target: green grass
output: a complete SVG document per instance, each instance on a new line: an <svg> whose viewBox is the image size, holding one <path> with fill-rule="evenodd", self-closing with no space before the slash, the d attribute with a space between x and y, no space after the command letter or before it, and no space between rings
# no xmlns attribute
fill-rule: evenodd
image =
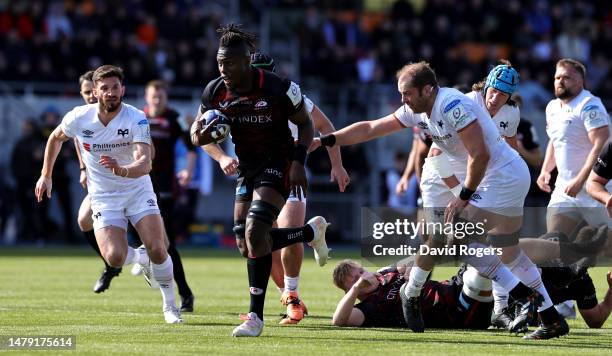
<svg viewBox="0 0 612 356"><path fill-rule="evenodd" d="M193 250L184 252L184 262L189 282L196 296L195 314L185 314L186 325L166 325L163 321L160 292L148 288L142 278L130 276L128 268L113 282L111 288L100 296L92 293L92 287L101 269L101 261L84 249L5 249L0 249L0 335L76 335L77 354L135 354L158 355L183 354L308 354L314 356L326 354L376 354L380 355L413 354L572 354L591 355L612 354L612 322L608 321L601 330L590 330L581 319L570 321L571 332L569 336L549 341L525 341L500 331L428 330L422 335L399 329L363 329L330 327L330 321L335 305L343 294L330 284L334 259L322 269L314 265L309 248L302 272L300 293L311 314L297 326L276 325L282 310L274 284L270 282L266 307L266 326L261 337L236 339L230 336L232 329L240 322L236 316L248 310L248 293L245 262L233 252ZM591 270L600 301L607 288L604 267ZM446 267L435 270L435 279L448 277L456 269ZM337 254L335 261L348 256L346 252Z"/></svg>

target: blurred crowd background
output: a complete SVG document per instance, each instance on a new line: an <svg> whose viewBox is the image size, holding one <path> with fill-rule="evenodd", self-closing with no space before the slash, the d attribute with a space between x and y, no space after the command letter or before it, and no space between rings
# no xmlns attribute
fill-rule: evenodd
<svg viewBox="0 0 612 356"><path fill-rule="evenodd" d="M74 220L83 192L78 185L78 173L73 147L66 147L54 172L55 192L50 208L34 204L33 187L40 171L45 139L69 108L79 104L77 76L102 64L116 64L126 69L127 101L142 108L143 85L151 79L163 79L172 85L170 104L187 116L195 113L202 87L216 76L217 27L234 20L260 36L260 48L274 56L280 73L300 83L302 89L328 115L337 128L358 120L372 119L394 110L399 104L394 74L406 62L424 60L430 62L443 86L468 85L481 80L500 57L509 59L521 74L522 117L531 121L541 148L546 146L543 109L552 96L554 65L559 58L572 57L587 66L587 88L602 98L608 109L612 103L612 83L609 79L612 56L612 5L609 1L483 0L340 0L336 1L282 0L110 0L18 1L0 0L0 238L0 242L80 242ZM401 170L412 141L412 132L407 131L370 144L343 149L344 163L353 181L348 192L341 195L329 180L329 164L323 152L310 157L311 187L309 214L324 213L336 222L331 239L353 241L359 238L359 215L362 206L390 205L408 212L416 206L419 197L414 184L410 195L395 196L393 184ZM223 235L231 236L232 180L224 178L217 166L202 158L203 182L197 183L200 196L191 236L185 236L184 241L223 244ZM26 239L20 232L24 226L37 226L37 232ZM533 205L546 204L544 196Z"/></svg>

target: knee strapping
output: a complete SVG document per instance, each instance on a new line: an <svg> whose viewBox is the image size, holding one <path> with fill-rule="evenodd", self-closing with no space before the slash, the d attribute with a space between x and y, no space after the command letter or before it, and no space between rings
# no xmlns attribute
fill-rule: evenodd
<svg viewBox="0 0 612 356"><path fill-rule="evenodd" d="M272 225L277 218L281 211L273 205L264 201L260 200L256 200L252 202L250 207L248 211L248 217Z"/></svg>
<svg viewBox="0 0 612 356"><path fill-rule="evenodd" d="M518 231L508 234L489 234L487 238L487 242L493 247L499 247L499 248L515 246L519 244L519 232Z"/></svg>

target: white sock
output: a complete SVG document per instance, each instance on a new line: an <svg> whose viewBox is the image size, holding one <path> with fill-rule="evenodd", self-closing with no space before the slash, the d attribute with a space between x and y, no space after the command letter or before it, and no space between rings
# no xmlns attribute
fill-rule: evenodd
<svg viewBox="0 0 612 356"><path fill-rule="evenodd" d="M135 261L135 257L137 254L137 253L134 248L132 248L128 246L127 251L127 255L125 261L124 260L123 266L126 266L134 263Z"/></svg>
<svg viewBox="0 0 612 356"><path fill-rule="evenodd" d="M173 271L173 265L171 257L167 255L167 259L161 264L151 263L154 278L159 284L162 295L163 303L164 307L176 307L175 302L174 284Z"/></svg>
<svg viewBox="0 0 612 356"><path fill-rule="evenodd" d="M549 308L554 305L542 281L540 273L536 266L522 250L519 255L513 262L511 262L508 266L514 275L519 278L521 282L527 286L538 291L544 298L544 301L538 310L538 312Z"/></svg>
<svg viewBox="0 0 612 356"><path fill-rule="evenodd" d="M508 290L504 288L497 282L493 282L493 286L494 308L494 312L499 315L503 310L508 307L508 301L509 295Z"/></svg>
<svg viewBox="0 0 612 356"><path fill-rule="evenodd" d="M134 259L133 263L137 263L141 265L147 265L149 262L149 258L146 249L138 249L128 248L133 250L135 255L134 254Z"/></svg>
<svg viewBox="0 0 612 356"><path fill-rule="evenodd" d="M425 283L430 272L423 269L417 266L412 266L407 287L405 289L405 293L407 297L418 297L424 284Z"/></svg>
<svg viewBox="0 0 612 356"><path fill-rule="evenodd" d="M507 290L512 290L521 281L511 272L509 268L504 265L498 256L494 255L487 255L479 257L472 255L468 255L462 259L476 269L479 273L493 281L494 289L496 284ZM485 245L478 243L472 243L467 246L474 249L487 247Z"/></svg>
<svg viewBox="0 0 612 356"><path fill-rule="evenodd" d="M299 276L295 277L290 277L286 275L284 275L284 281L285 291L289 292L293 291L297 291L299 279Z"/></svg>

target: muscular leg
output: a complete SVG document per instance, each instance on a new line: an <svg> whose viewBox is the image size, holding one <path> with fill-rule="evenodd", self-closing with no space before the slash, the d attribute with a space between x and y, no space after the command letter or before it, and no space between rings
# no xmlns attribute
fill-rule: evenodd
<svg viewBox="0 0 612 356"><path fill-rule="evenodd" d="M168 247L168 242L164 230L163 221L160 214L152 214L142 217L134 226L147 250L151 264L151 268L155 279L159 284L163 302L163 309L165 313L171 311L176 311L174 287L173 266L173 262L167 251ZM166 322L170 322L167 318Z"/></svg>
<svg viewBox="0 0 612 356"><path fill-rule="evenodd" d="M96 239L102 255L109 266L117 268L121 267L125 264L129 263L132 261L127 261L128 247L126 236L126 232L124 229L114 226L109 226L95 230Z"/></svg>
<svg viewBox="0 0 612 356"><path fill-rule="evenodd" d="M570 236L572 233L580 223L580 221L573 217L566 214L558 213L556 214L552 213L547 216L547 232L551 232L558 231L563 233L567 236ZM553 207L548 209L554 209Z"/></svg>
<svg viewBox="0 0 612 356"><path fill-rule="evenodd" d="M271 270L272 258L271 254L272 248L272 242L269 233L272 226L286 200L275 190L267 187L258 187L254 192L253 197L246 221L246 243L249 254L249 258L247 264L251 296L251 303L249 312L255 312L262 321L263 319L263 313L266 289Z"/></svg>
<svg viewBox="0 0 612 356"><path fill-rule="evenodd" d="M282 249L280 250L276 250L272 252L272 262L271 277L277 287L281 293L284 289L285 285L284 284L284 272L283 263L281 259L281 253Z"/></svg>
<svg viewBox="0 0 612 356"><path fill-rule="evenodd" d="M101 252L96 239L95 234L93 231L93 221L92 217L91 202L88 194L83 200L80 206L78 213L78 224L80 229L83 233L87 241L94 250L103 260L106 266L106 267L110 267L109 266L104 259Z"/></svg>
<svg viewBox="0 0 612 356"><path fill-rule="evenodd" d="M301 268L304 252L304 247L302 243L296 243L281 250L282 265L284 270L285 279L290 278L298 279ZM277 222L279 228L287 228L300 227L304 225L306 207L303 202L296 201L286 202L279 216ZM294 289L297 289L297 279L296 282ZM288 283L285 283L285 288L287 288Z"/></svg>
<svg viewBox="0 0 612 356"><path fill-rule="evenodd" d="M489 241L493 247L501 248L502 254L500 257L502 261L519 280L525 285L535 290L542 296L544 300L538 310L543 323L547 325L553 324L559 320L559 316L542 281L540 273L536 266L521 249L518 243L518 232L522 223L522 216L513 216L509 217L489 212L471 205L467 206L464 216L471 221L482 222L486 221L485 228L488 232L488 237Z"/></svg>

